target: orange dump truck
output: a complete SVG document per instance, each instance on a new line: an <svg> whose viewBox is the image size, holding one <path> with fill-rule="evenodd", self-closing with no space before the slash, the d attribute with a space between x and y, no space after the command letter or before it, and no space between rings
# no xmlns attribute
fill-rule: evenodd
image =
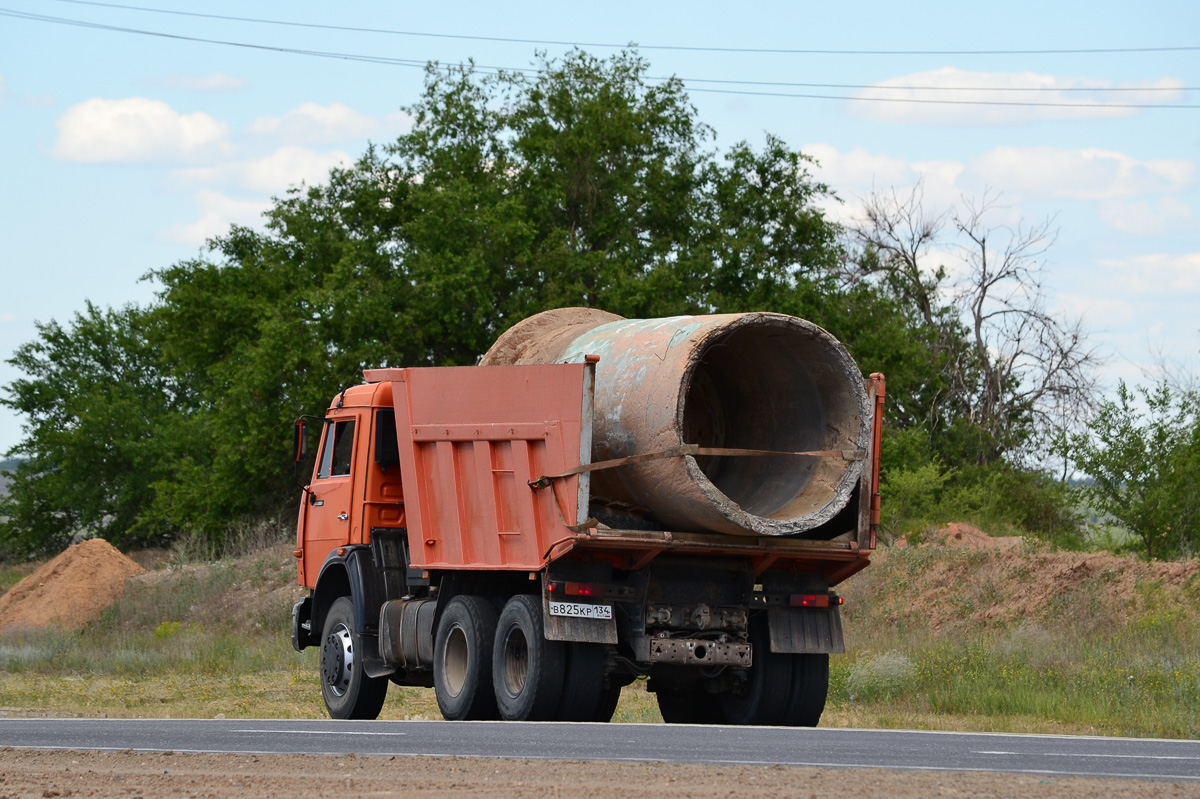
<svg viewBox="0 0 1200 799"><path fill-rule="evenodd" d="M337 394L323 419L313 472L300 504L296 552L299 582L312 592L293 608L293 646L320 648L320 679L325 703L334 718L375 718L390 683L432 687L447 719L609 721L623 686L644 675L667 722L816 725L825 706L829 653L844 651L837 584L868 565L878 519L878 465L884 383L880 374L864 378L842 345L822 328L794 317L764 313L630 320L590 309L559 309L526 319L502 335L478 366L365 370L366 382ZM306 420L296 421L296 461L307 458Z"/></svg>

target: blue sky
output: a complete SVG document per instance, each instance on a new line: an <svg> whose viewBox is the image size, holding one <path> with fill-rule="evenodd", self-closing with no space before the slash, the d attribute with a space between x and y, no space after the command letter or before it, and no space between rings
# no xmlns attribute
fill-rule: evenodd
<svg viewBox="0 0 1200 799"><path fill-rule="evenodd" d="M89 300L102 306L147 302L154 293L145 273L200 254L204 239L233 223L254 224L269 200L300 180L319 181L330 167L408 129L403 107L419 97L422 69L227 46L4 16L5 10L182 36L283 48L510 67L529 67L538 48L559 55L568 46L452 37L484 37L587 43L638 43L656 75L679 75L690 88L833 95L851 100L692 92L700 117L717 131L717 147L774 134L822 162L817 174L845 200L830 213L849 220L870 190L907 189L922 178L927 206L948 208L962 195L1002 192L994 223L1037 222L1053 215L1060 232L1045 265L1051 305L1064 318L1079 316L1105 360L1100 379L1110 391L1118 379L1138 381L1160 361L1196 371L1200 362L1200 108L1120 108L1113 104L1200 104L1200 50L1118 53L991 53L977 52L1192 47L1200 46L1200 7L1190 2L1092 3L784 3L426 4L386 3L144 2L146 8L432 34L424 36L330 30L181 16L60 0L1 0L0 10L0 357L35 336L34 321L67 320ZM1055 107L882 103L863 98L886 96L1070 103ZM712 84L703 80L970 88L966 92ZM961 54L782 53L660 49L658 45L739 50L972 51ZM20 440L20 419L0 410L0 451ZM0 364L0 385L19 376Z"/></svg>

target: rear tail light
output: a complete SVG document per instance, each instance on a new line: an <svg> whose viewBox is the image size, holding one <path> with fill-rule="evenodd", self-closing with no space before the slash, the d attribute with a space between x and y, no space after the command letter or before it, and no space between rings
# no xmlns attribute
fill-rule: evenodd
<svg viewBox="0 0 1200 799"><path fill-rule="evenodd" d="M825 608L834 605L840 605L844 604L844 599L838 596L827 594L791 594L789 603L791 607Z"/></svg>
<svg viewBox="0 0 1200 799"><path fill-rule="evenodd" d="M552 581L548 585L548 592L555 595L572 596L598 596L604 594L604 586L576 582Z"/></svg>

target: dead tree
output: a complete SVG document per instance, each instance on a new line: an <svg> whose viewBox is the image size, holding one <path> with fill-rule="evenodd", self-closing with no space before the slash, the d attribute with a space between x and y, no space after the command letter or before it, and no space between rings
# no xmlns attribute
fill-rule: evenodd
<svg viewBox="0 0 1200 799"><path fill-rule="evenodd" d="M935 335L944 394L928 410L932 422L949 413L962 414L982 438L974 456L982 464L1003 456L1017 460L1044 461L1050 439L1079 423L1094 400L1098 359L1077 319L1068 319L1048 309L1044 279L1045 257L1058 235L1051 218L1034 225L991 225L989 218L1001 210L998 195L986 191L981 199L963 198L957 208L937 213L926 211L920 183L907 196L894 192L872 194L865 202L863 220L850 231L857 255L844 276L849 280L870 279L882 282L889 290L909 303ZM941 253L953 254L960 267L952 272L934 259Z"/></svg>

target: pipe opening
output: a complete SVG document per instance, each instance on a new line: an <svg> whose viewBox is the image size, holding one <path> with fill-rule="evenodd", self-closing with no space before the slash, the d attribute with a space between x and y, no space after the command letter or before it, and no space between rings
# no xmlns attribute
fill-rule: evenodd
<svg viewBox="0 0 1200 799"><path fill-rule="evenodd" d="M684 441L706 447L793 451L856 449L861 423L855 383L862 380L839 346L820 330L791 323L785 318L760 320L752 324L724 328L702 343L687 373L680 411ZM823 508L837 497L839 485L854 462L835 457L795 456L696 456L696 465L718 490L747 513L780 521L801 517Z"/></svg>

